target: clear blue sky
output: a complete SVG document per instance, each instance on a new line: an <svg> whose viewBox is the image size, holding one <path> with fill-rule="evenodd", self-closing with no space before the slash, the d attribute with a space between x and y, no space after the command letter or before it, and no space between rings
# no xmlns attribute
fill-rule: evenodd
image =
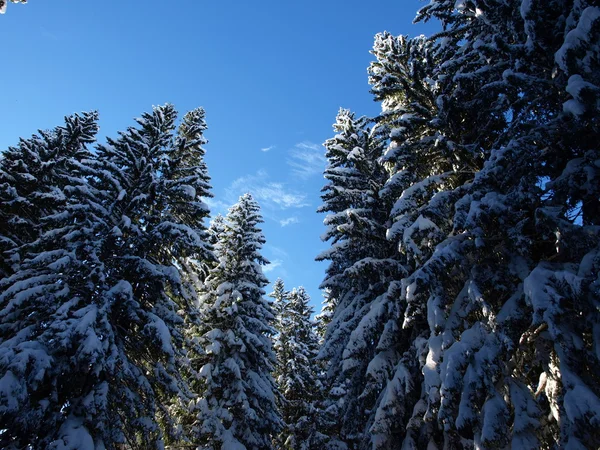
<svg viewBox="0 0 600 450"><path fill-rule="evenodd" d="M386 30L396 34L431 34L433 26L411 24L416 10L426 3L416 0L383 0L376 2L350 0L260 1L206 1L200 0L154 1L31 0L27 5L9 4L6 16L0 16L0 39L3 44L0 104L0 150L16 143L19 137L60 124L64 115L96 108L100 113L101 139L131 125L132 119L155 105L172 102L181 113L200 105L207 110L207 161L214 188L213 210L222 212L244 192L251 191L264 209L265 256L273 262L265 271L272 281L282 276L288 288L304 284L318 311L322 296L318 289L327 263L314 263L314 257L327 246L320 241L323 217L315 212L320 203L319 192L324 183L322 172L324 165L322 142L332 136L332 124L339 107L350 108L359 114L374 115L380 110L369 93L366 70L372 58L370 51L375 33Z"/></svg>

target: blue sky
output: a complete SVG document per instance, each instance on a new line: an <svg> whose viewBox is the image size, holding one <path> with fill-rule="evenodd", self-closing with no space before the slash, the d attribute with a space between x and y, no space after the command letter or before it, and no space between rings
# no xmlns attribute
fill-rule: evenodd
<svg viewBox="0 0 600 450"><path fill-rule="evenodd" d="M386 30L396 34L431 34L433 25L412 25L412 19L423 2L416 0L384 0L373 2L351 0L227 2L193 0L163 1L116 1L31 0L27 5L8 5L7 15L0 17L0 39L3 43L0 106L0 150L16 143L19 137L60 124L64 115L95 108L100 111L101 140L132 124L132 119L155 105L172 102L181 113L201 105L207 110L207 160L216 198L210 203L215 212L224 211L243 193L250 190L260 203L265 217L264 231L267 241L263 254L273 263L264 269L271 281L282 276L288 288L304 284L318 311L322 296L318 289L327 263L314 263L314 257L327 246L321 240L323 215L316 214L325 163L322 143L333 135L331 126L340 107L350 108L359 114L375 115L379 108L370 95L366 70L373 56L369 54L375 33Z"/></svg>

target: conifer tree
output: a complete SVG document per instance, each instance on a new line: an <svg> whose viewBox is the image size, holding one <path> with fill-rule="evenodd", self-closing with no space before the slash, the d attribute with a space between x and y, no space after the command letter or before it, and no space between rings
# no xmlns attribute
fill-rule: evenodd
<svg viewBox="0 0 600 450"><path fill-rule="evenodd" d="M2 341L0 358L2 425L9 432L2 434L3 448L16 449L28 445L36 448L61 449L98 448L115 449L122 445L139 449L162 448L166 440L182 438L174 404L176 398L184 405L193 397L181 370L185 356L184 314L192 310L180 263L187 257L203 257L209 247L196 239L185 240L189 235L203 236L202 228L197 221L185 223L186 218L175 214L178 205L172 200L177 178L167 179L166 156L177 152L181 145L173 149L174 109L168 104L138 118L139 128L130 128L118 139L98 148L98 157L84 160L74 167L88 175L88 183L79 183L73 172L65 177L71 184L64 188L68 200L62 209L46 217L47 227L38 239L26 247L28 253L17 273L3 281L4 293L0 296ZM176 237L180 246L171 246Z"/></svg>
<svg viewBox="0 0 600 450"><path fill-rule="evenodd" d="M279 334L281 330L279 322L283 318L283 313L287 305L288 301L288 293L285 289L285 285L282 279L278 278L273 284L273 291L269 295L273 300L272 307L275 318L275 328Z"/></svg>
<svg viewBox="0 0 600 450"><path fill-rule="evenodd" d="M83 304L82 293L93 288L97 269L93 243L82 244L81 236L89 237L96 223L87 200L90 194L85 177L86 159L92 156L85 146L93 141L98 128L96 112L66 117L64 126L21 141L19 146L8 150L2 160L2 214L6 220L2 224L4 236L10 236L11 249L8 276L0 281L0 418L0 425L5 432L0 437L1 448L14 449L29 445L41 448L49 447L63 427L77 427L77 420L70 421L69 413L77 400L73 392L80 392L89 371L88 362L94 352L93 338L84 325L78 332L83 339L77 343L69 340L78 324L90 320L84 307L70 318L71 307ZM78 376L72 378L67 376L74 367Z"/></svg>
<svg viewBox="0 0 600 450"><path fill-rule="evenodd" d="M97 123L98 117L96 111L65 117L65 125L46 131L42 131L28 139L21 139L17 147L11 147L2 153L0 162L0 277L12 274L18 266L20 259L18 248L32 242L43 232L43 218L63 208L66 203L68 194L63 191L67 186L74 183L81 184L86 182L76 177L82 177L82 172L78 165L92 156L86 145L93 142L98 129Z"/></svg>
<svg viewBox="0 0 600 450"><path fill-rule="evenodd" d="M225 218L221 214L217 214L210 223L208 231L208 240L211 245L216 249L218 246L220 236L224 232L225 228Z"/></svg>
<svg viewBox="0 0 600 450"><path fill-rule="evenodd" d="M599 318L597 285L598 235L594 230L598 220L597 145L593 144L598 135L598 29L600 10L593 2L531 2L527 1L461 2L435 0L419 11L418 20L438 19L444 31L430 38L397 38L385 33L377 36L373 52L377 59L370 68L371 89L382 106L378 127L388 134L388 148L380 160L389 177L378 195L390 203L387 237L399 250L395 258L402 269L388 285L386 308L390 312L382 332L371 336L378 346L366 373L379 373L382 390L361 429L362 439L340 430L340 437L353 448L539 448L596 448L599 440L585 424L597 423L600 407L597 374L600 367L596 345ZM334 322L346 308L332 289L333 320L326 333L325 348L336 330L344 329ZM346 405L364 399L364 392L337 390ZM332 253L344 247L335 242Z"/></svg>
<svg viewBox="0 0 600 450"><path fill-rule="evenodd" d="M201 296L202 322L200 341L206 353L198 373L202 376L201 391L202 395L197 404L198 417L195 431L200 448L209 449L229 448L234 449L271 449L273 440L283 425L275 403L275 385L271 375L275 361L271 340L274 330L271 325L274 318L269 304L264 297L264 288L268 283L260 267L268 262L259 252L265 240L258 225L262 222L258 205L250 194L244 194L230 210L226 218L216 246L217 265L209 273Z"/></svg>
<svg viewBox="0 0 600 450"><path fill-rule="evenodd" d="M326 438L317 430L318 420L318 412L316 405L320 391L317 368L314 361L318 351L318 341L311 318L313 311L309 304L310 298L303 288L294 289L289 293L284 291L284 286L281 280L276 281L272 295L275 299L277 337L274 346L277 358L274 374L276 384L281 395L280 408L286 427L279 437L281 448L298 449L316 448Z"/></svg>
<svg viewBox="0 0 600 450"><path fill-rule="evenodd" d="M368 366L375 350L372 341L380 334L388 313L382 297L387 292L389 279L397 275L399 266L392 256L395 249L385 240L385 225L388 203L378 195L385 180L385 173L378 160L383 150L383 142L378 129L367 129L368 121L342 109L338 114L334 130L339 134L325 143L329 164L324 174L329 183L323 189L324 204L318 211L330 213L325 220L327 230L323 238L332 241L332 247L318 256L318 260L332 260L321 288L327 289L328 301L333 311L319 356L327 365L327 387L332 397L329 412L336 408L339 433L347 443L361 440L368 418L363 412L373 404L378 394L372 387L373 375L368 373Z"/></svg>
<svg viewBox="0 0 600 450"><path fill-rule="evenodd" d="M439 19L446 32L423 42L421 50L411 56L414 41L399 40L399 51L389 51L391 36L382 36L374 49L379 61L372 67L372 81L390 130L390 146L384 161L394 162L388 184L405 171L411 178L397 189L389 236L398 242L409 273L400 281L399 310L403 310L402 335L413 342L398 364L394 377L388 383L371 430L374 445L388 449L400 440L404 448L420 448L432 445L448 448L479 448L596 447L598 441L583 424L597 419L598 397L593 374L599 365L592 342L598 317L589 313L596 301L594 270L598 240L576 221L578 212L594 223L597 194L586 187L597 175L590 162L595 152L588 137L597 134L594 101L597 84L588 55L598 53L593 24L598 21L598 8L583 2L575 6L562 2L435 2L422 9L419 17ZM408 113L418 101L414 86L421 90L432 89L423 133L418 129L396 121L388 111L398 105ZM424 149L451 149L418 161ZM417 70L430 56L435 63L420 74ZM418 146L424 136L437 145ZM576 401L580 392L586 392L586 404ZM413 230L429 234L416 240ZM413 121L410 114L400 119Z"/></svg>

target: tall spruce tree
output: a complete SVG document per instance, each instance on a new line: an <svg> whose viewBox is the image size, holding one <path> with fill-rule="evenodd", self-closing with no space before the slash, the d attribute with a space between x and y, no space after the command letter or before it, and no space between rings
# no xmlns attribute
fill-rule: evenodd
<svg viewBox="0 0 600 450"><path fill-rule="evenodd" d="M82 161L76 168L89 174L87 183L78 184L72 174L67 178L73 183L63 190L69 194L65 208L47 217L48 229L27 248L28 253L18 273L2 282L6 288L0 299L3 336L1 361L2 395L3 447L13 449L28 445L35 448L62 449L97 448L115 449L122 445L132 448L162 448L166 439L180 439L179 424L173 408L174 398L187 403L194 396L182 375L181 364L185 359L184 313L191 310L182 279L180 258L205 255L206 245L190 245L197 240L185 241L181 234L203 236L199 222L185 223L183 216L176 216L177 203L172 201L173 184L178 178L167 179L169 156L183 146L173 147L174 109L168 104L138 118L139 128L132 128L98 149L98 157ZM178 246L170 245L178 239Z"/></svg>
<svg viewBox="0 0 600 450"><path fill-rule="evenodd" d="M97 113L86 113L65 118L65 125L21 141L19 146L8 150L1 159L2 195L2 232L10 245L6 267L9 276L0 281L0 408L0 426L4 431L0 437L1 448L13 449L26 447L48 448L67 421L72 403L77 400L72 392L80 392L88 373L87 359L91 356L93 343L84 327L78 331L83 339L79 344L69 341L68 337L84 314L82 310L72 317L68 316L70 306L82 303L82 293L91 288L93 274L97 269L92 250L81 242L82 235L88 237L96 224L89 206L85 161L93 155L85 147L93 141L97 129ZM68 377L75 366L77 377Z"/></svg>
<svg viewBox="0 0 600 450"><path fill-rule="evenodd" d="M78 165L92 156L87 146L94 141L98 128L97 123L98 115L95 111L65 117L65 125L46 131L42 131L28 139L20 139L18 146L9 148L0 155L0 277L13 274L20 261L18 248L37 239L43 231L43 218L63 208L67 201L68 194L64 191L68 185L85 183L81 178L82 172Z"/></svg>
<svg viewBox="0 0 600 450"><path fill-rule="evenodd" d="M377 36L373 52L377 59L369 69L373 93L382 103L381 123L389 130L389 144L382 161L390 175L380 194L392 203L387 238L396 243L405 276L411 274L430 258L436 247L452 230L451 219L455 202L466 189L465 183L469 181L482 162L481 147L466 145L462 134L464 115L444 91L445 85L435 79L435 72L441 61L440 48L423 37L408 39L403 36L397 38L385 33ZM373 367L384 366L389 377L381 379L386 388L375 407L368 439L362 445L366 447L371 442L375 448L388 448L405 435L405 429L413 412L412 404L419 399L420 362L423 343L429 332L428 317L423 313L428 304L426 298L421 302L409 302L402 298L414 291L416 284L407 284L406 279L399 278L390 284L389 308L395 311L379 340L377 357L372 360ZM427 286L425 278L417 280Z"/></svg>
<svg viewBox="0 0 600 450"><path fill-rule="evenodd" d="M419 12L418 20L438 19L444 30L430 38L397 38L386 33L377 36L373 52L377 59L369 69L373 93L382 106L379 126L388 133L388 148L380 160L389 177L379 196L390 203L387 237L399 250L395 258L404 273L389 283L386 307L394 311L377 338L377 350L368 367L370 371L380 367L382 391L373 408L362 410L372 418L363 421L361 441L341 430L340 437L352 447L369 448L548 448L597 448L599 439L588 427L598 421L600 407L597 375L600 367L598 348L598 191L597 146L593 143L598 134L598 32L600 9L592 2L466 1L432 1ZM333 289L329 300L335 309L323 348L340 327L335 321L345 309ZM362 393L337 390L345 404L360 402ZM332 253L343 247L335 241Z"/></svg>
<svg viewBox="0 0 600 450"><path fill-rule="evenodd" d="M275 361L271 340L274 330L271 325L274 319L269 302L264 297L264 288L268 283L260 267L268 262L259 252L266 240L258 226L262 221L258 205L250 194L244 194L230 210L223 224L223 231L218 234L219 241L216 247L217 265L209 273L201 297L202 319L203 323L199 340L206 353L199 371L202 378L201 389L202 396L197 403L198 415L196 429L197 441L203 449L271 449L273 440L283 425L275 403L275 385L271 375Z"/></svg>
<svg viewBox="0 0 600 450"><path fill-rule="evenodd" d="M401 441L403 448L423 448L429 445L448 448L501 448L508 445L518 448L595 448L598 440L583 424L598 421L597 360L595 337L598 320L595 269L598 241L595 231L597 193L592 182L597 176L592 136L597 135L597 79L592 75L598 49L595 39L599 8L584 2L435 2L422 9L419 17L439 19L445 31L429 39L406 40L382 34L374 49L378 61L371 69L374 92L382 102L383 120L390 128L390 145L384 161L394 162L388 184L408 175L408 183L396 190L389 237L397 241L409 272L400 282L399 310L403 309L402 334L413 349L402 357L379 405L376 421L371 430L376 447L392 448ZM400 120L413 121L410 109L422 104L414 94L415 88L431 92L421 129L397 122L390 110L401 108ZM434 63L421 74L417 71L431 57ZM416 159L438 148L441 154ZM411 51L420 40L421 51ZM425 136L430 145L419 146ZM417 371L410 360L420 362Z"/></svg>
<svg viewBox="0 0 600 450"><path fill-rule="evenodd" d="M277 360L274 373L275 381L280 394L280 409L286 426L280 435L278 448L297 449L307 449L316 448L325 441L326 437L318 431L318 413L316 405L320 391L317 367L314 362L318 351L318 341L311 318L313 311L309 304L310 298L303 288L293 289L289 292L285 292L283 282L277 279L271 296L275 298L276 322L277 334L274 345Z"/></svg>
<svg viewBox="0 0 600 450"><path fill-rule="evenodd" d="M275 319L275 325L274 327L279 334L281 327L279 323L281 321L283 312L287 305L288 301L288 293L285 289L285 285L282 279L278 278L273 284L273 291L269 295L269 297L273 298L272 308Z"/></svg>
<svg viewBox="0 0 600 450"><path fill-rule="evenodd" d="M352 112L341 109L333 129L339 134L325 143L326 155L330 162L324 174L329 183L322 189L324 205L318 211L330 213L325 220L327 231L323 236L323 240L331 240L332 247L318 256L318 260L332 260L321 288L327 289L328 301L333 312L319 357L327 362L327 382L331 395L332 406L327 410L338 408L338 432L345 442L353 445L363 438L368 416L364 411L370 409L376 400L380 389L379 374L371 371L368 366L375 352L373 341L381 333L390 313L385 300L390 280L398 276L399 266L393 257L395 249L385 239L388 202L379 195L387 176L379 162L384 147L380 128L369 129L367 118L356 118Z"/></svg>

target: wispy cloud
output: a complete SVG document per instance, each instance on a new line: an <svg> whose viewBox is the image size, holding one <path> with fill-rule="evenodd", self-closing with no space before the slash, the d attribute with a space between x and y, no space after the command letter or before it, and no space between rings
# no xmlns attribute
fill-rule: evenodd
<svg viewBox="0 0 600 450"><path fill-rule="evenodd" d="M40 33L42 37L52 40L56 41L59 40L59 37L55 34L49 31L44 27L40 27Z"/></svg>
<svg viewBox="0 0 600 450"><path fill-rule="evenodd" d="M259 149L263 152L268 152L276 147L274 146L276 145L273 145Z"/></svg>
<svg viewBox="0 0 600 450"><path fill-rule="evenodd" d="M282 210L292 208L299 208L309 206L305 194L289 189L285 183L269 181L268 175L266 171L261 170L254 175L246 175L235 180L226 190L226 201L236 202L239 196L249 191L259 203L263 207Z"/></svg>
<svg viewBox="0 0 600 450"><path fill-rule="evenodd" d="M213 198L203 197L202 199L209 207L210 211L213 216L219 213L224 214L226 213L231 204Z"/></svg>
<svg viewBox="0 0 600 450"><path fill-rule="evenodd" d="M279 222L282 228L283 227L298 223L299 221L298 217L294 216L280 220Z"/></svg>
<svg viewBox="0 0 600 450"><path fill-rule="evenodd" d="M277 268L281 266L282 266L283 262L282 260L277 259L272 261L267 265L262 268L263 273L267 273L271 272Z"/></svg>
<svg viewBox="0 0 600 450"><path fill-rule="evenodd" d="M277 259L288 258L289 256L288 252L284 249L280 247L275 246L271 244L267 243L264 248L268 255L272 255Z"/></svg>
<svg viewBox="0 0 600 450"><path fill-rule="evenodd" d="M306 179L316 175L322 174L326 166L327 161L325 157L323 147L308 141L304 141L295 145L290 151L289 154L288 165L292 167L292 172L297 176L303 179Z"/></svg>

